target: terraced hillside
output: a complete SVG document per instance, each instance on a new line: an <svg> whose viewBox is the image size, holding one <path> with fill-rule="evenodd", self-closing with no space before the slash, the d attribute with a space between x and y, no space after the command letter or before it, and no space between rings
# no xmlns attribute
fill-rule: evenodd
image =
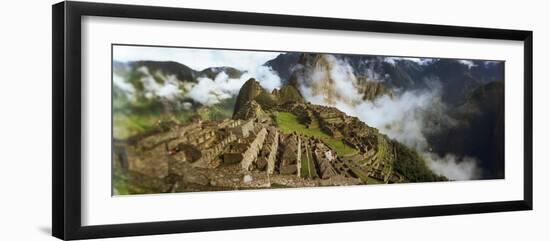
<svg viewBox="0 0 550 241"><path fill-rule="evenodd" d="M159 122L150 131L114 143L113 162L115 172L114 192L120 194L230 190L287 187L304 187L413 182L442 181L448 180L431 172L422 158L414 151L380 133L354 117L349 116L335 108L305 103L296 90L289 86L267 93L253 78L243 85L237 97L233 118L217 120L198 118L184 124L174 121Z"/></svg>

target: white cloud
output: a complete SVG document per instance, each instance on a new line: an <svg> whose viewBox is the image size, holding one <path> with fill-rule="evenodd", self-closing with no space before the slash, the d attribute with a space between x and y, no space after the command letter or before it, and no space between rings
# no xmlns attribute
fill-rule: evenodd
<svg viewBox="0 0 550 241"><path fill-rule="evenodd" d="M224 72L219 73L214 79L203 77L196 80L199 82L183 88L190 91L185 95L205 105L210 105L215 104L224 99L230 98L238 94L241 86L250 78L255 78L266 90L271 91L275 88L280 88L281 81L278 75L269 67L263 66L264 63L280 54L279 52L246 51L228 50L200 49L133 46L115 46L113 49L113 60L123 62L144 60L157 61L173 61L178 62L198 71L211 67L219 67L226 66L235 68L245 72L240 78L232 79ZM178 83L174 76L167 76L164 84L160 84L155 82L152 76L144 66L138 70L145 74L141 80L144 84L145 90L151 93L144 93L148 96L162 96L170 98L181 94L181 90L178 87ZM133 90L133 87L115 74L115 83L127 92Z"/></svg>
<svg viewBox="0 0 550 241"><path fill-rule="evenodd" d="M441 157L436 154L432 153L423 153L423 156L432 170L439 175L445 176L453 180L470 180L475 179L480 177L481 171L477 164L476 159L469 157L465 157L461 159L451 154L446 154L445 156Z"/></svg>
<svg viewBox="0 0 550 241"><path fill-rule="evenodd" d="M437 59L431 58L424 58L406 57L386 57L385 56L384 61L390 64L395 65L397 61L404 60L406 60L414 62L418 64L423 65L428 64L436 60Z"/></svg>
<svg viewBox="0 0 550 241"><path fill-rule="evenodd" d="M198 78L198 84L194 85L189 92L187 96L205 105L212 105L217 103L221 100L229 98L235 95L239 92L240 88L246 80L240 79L232 79L228 77L228 75L222 72L217 75L215 79L203 78Z"/></svg>
<svg viewBox="0 0 550 241"><path fill-rule="evenodd" d="M474 64L474 62L470 60L457 60L458 62L467 66L468 66L468 68L476 67L478 65Z"/></svg>
<svg viewBox="0 0 550 241"><path fill-rule="evenodd" d="M245 82L252 77L258 80L261 86L268 91L270 91L281 86L281 80L269 67L259 66L258 67L245 73L239 78L231 78L224 72L220 72L213 80L206 77L198 78L198 84L192 86L186 96L191 98L199 102L204 105L212 105L218 103L222 100L236 96Z"/></svg>
<svg viewBox="0 0 550 241"><path fill-rule="evenodd" d="M263 66L257 66L256 68L249 70L241 76L241 80L245 81L251 78L253 78L257 80L263 88L270 92L274 89L276 88L280 88L282 84L280 77L278 76L276 72L271 69L271 67Z"/></svg>
<svg viewBox="0 0 550 241"><path fill-rule="evenodd" d="M324 60L328 63L328 69L323 66L319 68L315 67L304 70L308 72L303 76L298 76L302 78L298 81L300 90L304 96L306 96L309 101L315 104L325 104L334 105L340 102L351 105L358 101L362 101L362 97L357 90L357 79L353 73L353 70L349 64L342 60L338 59L332 55L323 55Z"/></svg>
<svg viewBox="0 0 550 241"><path fill-rule="evenodd" d="M135 92L135 90L133 86L129 83L121 76L117 74L116 74L114 75L113 76L113 84L123 91L125 94L130 95L134 94Z"/></svg>
<svg viewBox="0 0 550 241"><path fill-rule="evenodd" d="M465 158L461 160L450 154L443 157L431 153L425 133L437 130L438 126L430 126L431 121L426 121L435 116L444 120L451 126L454 120L444 114L445 106L441 100L440 87L439 83L431 83L431 89L423 91L406 91L402 92L396 91L392 97L384 95L372 101L364 101L356 85L356 79L348 64L329 55L324 55L325 59L331 66L328 71L324 68L316 68L313 73L308 73L299 80L299 89L306 100L315 104L333 106L351 116L357 117L364 122L390 137L419 152L426 160L430 168L436 173L455 180L461 180L477 178L479 173L476 162L473 158ZM331 81L326 81L326 76L330 76ZM324 86L329 83L333 83L329 86Z"/></svg>
<svg viewBox="0 0 550 241"><path fill-rule="evenodd" d="M153 95L169 98L167 99L172 99L182 93L178 86L178 82L175 76L171 75L172 76L163 76L159 74L158 76L164 80L164 84L157 83L147 68L143 66L137 70L144 74L144 77L140 78L144 86L146 96L155 96Z"/></svg>

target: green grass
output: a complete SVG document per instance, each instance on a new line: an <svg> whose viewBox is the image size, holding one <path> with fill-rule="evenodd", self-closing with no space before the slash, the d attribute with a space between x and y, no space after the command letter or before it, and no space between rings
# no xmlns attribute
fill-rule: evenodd
<svg viewBox="0 0 550 241"><path fill-rule="evenodd" d="M377 160L384 161L388 155L387 156L388 148L388 144L382 135L378 134L377 137Z"/></svg>
<svg viewBox="0 0 550 241"><path fill-rule="evenodd" d="M315 168L313 162L313 158L310 151L308 150L303 150L301 164L301 177L306 178L313 178L316 176L315 172Z"/></svg>
<svg viewBox="0 0 550 241"><path fill-rule="evenodd" d="M344 156L354 154L357 152L356 149L353 148L342 142L342 140L330 138L328 139L323 139L324 142L334 150L336 151L338 155Z"/></svg>
<svg viewBox="0 0 550 241"><path fill-rule="evenodd" d="M289 134L295 132L304 135L312 137L316 137L320 139L337 153L338 155L343 156L356 153L356 150L343 142L342 140L334 138L329 135L325 133L319 128L308 128L304 125L300 123L297 116L291 113L287 112L274 112L275 118L277 125L282 132Z"/></svg>
<svg viewBox="0 0 550 241"><path fill-rule="evenodd" d="M300 175L302 178L306 178L310 177L310 173L309 168L310 170L309 166L310 164L307 158L302 157L300 169ZM306 153L302 153L303 156Z"/></svg>
<svg viewBox="0 0 550 241"><path fill-rule="evenodd" d="M149 113L151 114L127 114L119 112L115 112L113 115L113 138L123 140L134 135L141 133L150 129L154 127L157 122L161 121L165 121L170 120L174 118L181 122L185 122L189 118L189 114L181 113L177 115L161 114Z"/></svg>
<svg viewBox="0 0 550 241"><path fill-rule="evenodd" d="M113 116L113 137L116 139L125 139L129 137L145 131L154 126L155 122L158 121L158 117L151 115L134 115L130 114L114 113Z"/></svg>
<svg viewBox="0 0 550 241"><path fill-rule="evenodd" d="M122 174L118 173L115 172L114 176L112 181L113 187L116 191L117 195L126 195L130 194L130 191L128 189L128 185L127 183L128 181L126 176Z"/></svg>
<svg viewBox="0 0 550 241"><path fill-rule="evenodd" d="M187 123L192 117L198 115L204 120L222 120L232 117L233 107L235 104L235 98L231 98L223 100L219 103L209 106L203 106L196 109L177 111L170 113L163 113L162 108L155 100L144 100L135 102L130 102L122 97L113 99L113 138L122 140L150 129L159 121L176 120L183 124Z"/></svg>
<svg viewBox="0 0 550 241"><path fill-rule="evenodd" d="M351 165L349 166L353 173L359 177L363 182L368 183L369 179L369 177L363 173L363 172L359 170L359 168L353 165Z"/></svg>

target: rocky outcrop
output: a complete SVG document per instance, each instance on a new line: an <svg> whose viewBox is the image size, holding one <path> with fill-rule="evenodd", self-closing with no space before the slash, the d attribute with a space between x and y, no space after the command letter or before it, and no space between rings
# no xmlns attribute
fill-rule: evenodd
<svg viewBox="0 0 550 241"><path fill-rule="evenodd" d="M275 90L272 94L276 97L278 105L284 104L290 102L306 102L300 93L294 86L290 85L283 85L280 90Z"/></svg>
<svg viewBox="0 0 550 241"><path fill-rule="evenodd" d="M372 101L384 95L388 95L391 99L394 95L392 91L387 87L383 83L370 80L366 77L358 77L358 88L359 92L363 94L363 100L367 100Z"/></svg>
<svg viewBox="0 0 550 241"><path fill-rule="evenodd" d="M373 80L364 75L357 75L352 67L343 59L337 56L328 54L315 54L305 53L300 56L299 63L292 74L289 80L289 85L297 89L307 89L310 96L322 97L322 101L327 104L332 105L338 102L344 102L351 105L355 105L361 98L364 100L373 100L385 94L391 94L388 88L379 80Z"/></svg>

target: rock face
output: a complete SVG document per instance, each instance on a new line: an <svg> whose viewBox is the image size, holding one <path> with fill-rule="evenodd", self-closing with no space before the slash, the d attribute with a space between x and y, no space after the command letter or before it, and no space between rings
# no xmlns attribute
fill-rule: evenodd
<svg viewBox="0 0 550 241"><path fill-rule="evenodd" d="M300 57L300 53L285 53L287 54L282 54L278 55L275 59L270 60L264 64L264 65L269 67L277 73L285 85L288 81L292 73L294 68L298 62Z"/></svg>
<svg viewBox="0 0 550 241"><path fill-rule="evenodd" d="M373 101L379 97L380 97L387 94L388 95L389 95L391 99L394 95L393 92L382 83L378 82L372 81L365 77L359 77L358 80L359 91L363 94L363 100Z"/></svg>
<svg viewBox="0 0 550 241"><path fill-rule="evenodd" d="M322 96L323 102L332 105L338 102L344 102L351 105L357 104L357 99L361 98L364 100L373 100L385 94L391 94L388 88L380 82L371 79L367 76L357 74L345 60L334 55L320 54L309 54L305 53L300 56L298 63L299 63L290 77L289 84L297 89L306 89L310 92L309 95L314 96Z"/></svg>
<svg viewBox="0 0 550 241"><path fill-rule="evenodd" d="M299 64L297 68L292 74L289 80L289 84L299 89L302 88L309 89L312 96L322 96L324 103L331 104L335 104L336 100L341 100L350 103L351 101L345 93L338 88L354 87L357 86L357 80L349 68L347 69L339 65L339 60L332 55L316 54L302 54L299 60ZM338 75L334 75L331 73L338 73ZM345 84L350 86L339 86Z"/></svg>

